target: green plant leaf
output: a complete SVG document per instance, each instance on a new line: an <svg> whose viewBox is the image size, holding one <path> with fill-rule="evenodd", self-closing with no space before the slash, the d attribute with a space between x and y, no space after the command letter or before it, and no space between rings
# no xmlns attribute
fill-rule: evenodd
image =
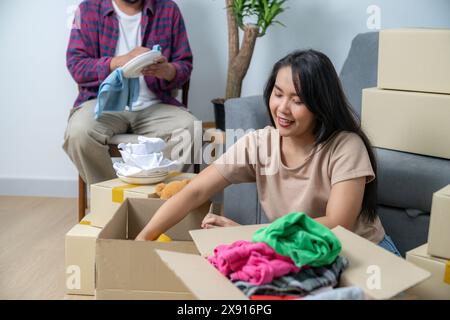
<svg viewBox="0 0 450 320"><path fill-rule="evenodd" d="M264 35L269 27L274 24L285 26L285 25L274 19L279 15L286 10L285 4L288 0L233 0L233 11L238 25L241 29L245 29L245 24L244 19L250 17L256 17L257 21L256 23L260 29L259 35L260 37Z"/></svg>

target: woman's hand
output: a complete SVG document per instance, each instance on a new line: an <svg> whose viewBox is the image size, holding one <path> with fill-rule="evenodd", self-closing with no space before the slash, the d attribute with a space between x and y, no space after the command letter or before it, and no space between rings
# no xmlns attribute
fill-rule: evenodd
<svg viewBox="0 0 450 320"><path fill-rule="evenodd" d="M239 226L239 224L228 218L214 214L210 213L205 216L205 217L202 222L201 227L205 229L207 229L217 227L226 227Z"/></svg>
<svg viewBox="0 0 450 320"><path fill-rule="evenodd" d="M147 241L145 238L145 237L141 232L135 239L135 241Z"/></svg>
<svg viewBox="0 0 450 320"><path fill-rule="evenodd" d="M192 210L199 207L211 198L215 194L221 191L231 183L224 178L214 166L208 166L197 176L180 191L162 205L135 239L138 241L154 240L178 223Z"/></svg>

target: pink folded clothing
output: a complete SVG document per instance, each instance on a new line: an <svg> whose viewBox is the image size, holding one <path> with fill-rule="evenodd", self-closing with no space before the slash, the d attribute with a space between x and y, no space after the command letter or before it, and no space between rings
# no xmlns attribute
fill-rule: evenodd
<svg viewBox="0 0 450 320"><path fill-rule="evenodd" d="M261 242L256 243L240 240L228 245L219 245L214 250L214 256L208 258L208 261L212 264L223 274L233 280L242 280L256 285L260 285L272 282L274 278L280 277L293 272L298 272L301 270L294 263L291 258L279 255L269 246L265 243Z"/></svg>

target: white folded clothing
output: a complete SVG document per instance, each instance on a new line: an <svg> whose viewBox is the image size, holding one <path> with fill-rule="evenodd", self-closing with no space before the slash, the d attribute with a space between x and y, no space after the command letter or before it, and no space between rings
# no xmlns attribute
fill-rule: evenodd
<svg viewBox="0 0 450 320"><path fill-rule="evenodd" d="M115 170L118 175L126 177L150 177L154 175L158 175L162 173L167 173L170 171L179 171L182 165L177 161L169 161L157 167L147 170L134 166L132 166L122 162L117 162L113 164Z"/></svg>
<svg viewBox="0 0 450 320"><path fill-rule="evenodd" d="M161 138L150 138L142 136L138 136L138 144L124 143L117 145L122 156L123 162L116 162L113 166L117 174L124 177L146 177L158 175L158 173L166 173L173 170L180 170L183 165L179 162L164 158L163 152L162 152L166 145L166 143Z"/></svg>
<svg viewBox="0 0 450 320"><path fill-rule="evenodd" d="M140 155L145 155L149 154L162 152L166 144L163 139L157 138L150 138L143 136L138 136L138 144L126 143L128 144L122 143L118 145L119 150L125 151L131 154Z"/></svg>
<svg viewBox="0 0 450 320"><path fill-rule="evenodd" d="M165 161L168 159L164 159L164 156L162 152L142 155L137 154L133 154L123 150L119 150L121 154L123 160L126 164L140 168L144 170L154 169L152 168L158 167Z"/></svg>

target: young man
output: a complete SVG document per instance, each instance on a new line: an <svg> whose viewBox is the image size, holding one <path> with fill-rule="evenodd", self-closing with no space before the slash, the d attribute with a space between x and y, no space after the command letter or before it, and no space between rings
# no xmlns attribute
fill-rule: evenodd
<svg viewBox="0 0 450 320"><path fill-rule="evenodd" d="M176 4L168 0L85 0L80 5L72 29L67 52L67 66L79 89L79 93L69 117L63 147L85 182L91 184L114 178L115 174L108 151L108 139L114 135L131 132L135 134L161 138L168 143L164 153L165 157L170 158L173 147L177 145L177 150L183 150L182 155L177 159L186 164L192 163L191 155L193 146L193 139L181 139L178 145L178 139L173 139L177 132L188 130L192 138L195 118L173 96L173 91L181 87L190 77L193 59L182 16ZM99 86L111 72L122 66L135 57L149 50L158 43L162 48L162 56L157 63L146 68L139 80L140 87L139 98L132 106L131 111L102 113L98 120L94 120L94 112Z"/></svg>

